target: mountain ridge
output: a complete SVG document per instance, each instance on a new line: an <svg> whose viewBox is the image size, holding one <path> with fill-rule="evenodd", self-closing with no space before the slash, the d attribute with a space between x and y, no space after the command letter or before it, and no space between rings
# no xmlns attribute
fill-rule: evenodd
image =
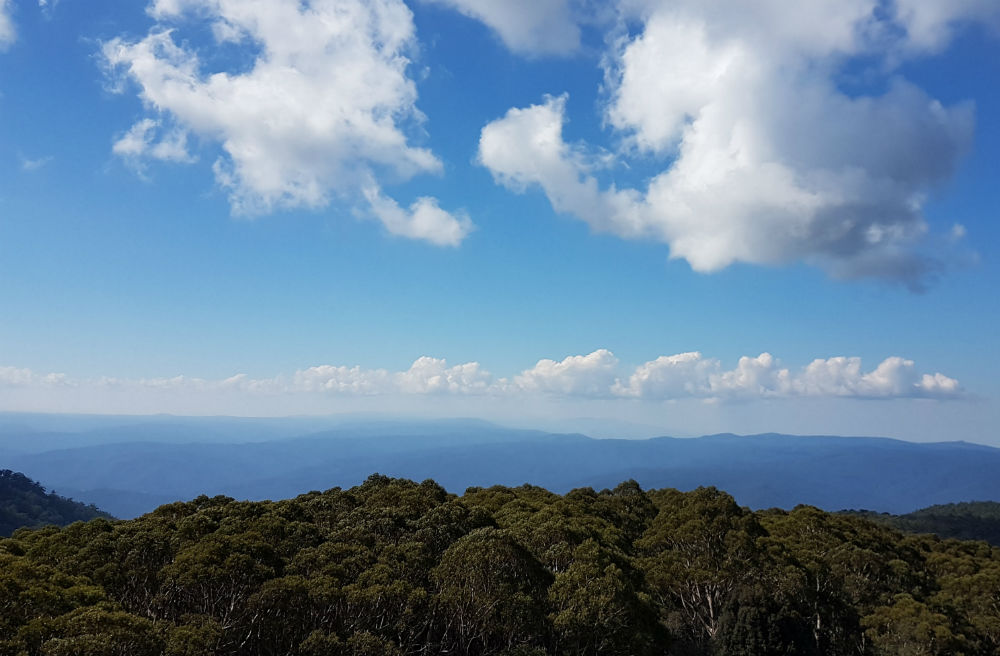
<svg viewBox="0 0 1000 656"><path fill-rule="evenodd" d="M343 422L337 426L295 434L304 424L266 420L267 430L251 430L251 440L238 440L240 428L253 420L206 419L207 425L225 427L225 441L191 441L198 419L171 419L148 435L144 427L156 422L148 418L128 424L137 431L128 442L128 426L112 431L112 442L92 444L101 437L88 430L83 445L2 456L1 465L16 468L47 484L124 517L140 515L167 501L219 494L254 500L288 498L305 492L359 484L373 472L415 480L434 479L456 494L471 486L536 484L561 493L577 487L604 488L633 477L646 488L693 489L707 484L731 491L741 504L756 508L791 507L805 502L830 511L856 507L901 514L936 504L983 499L1000 500L1000 484L992 472L1000 470L1000 449L964 441L919 443L885 437L799 436L776 433L745 435L719 433L696 438L659 437L643 439L594 438L581 434L505 428L488 422L467 420L416 422ZM288 436L269 440L258 439L266 431ZM173 421L182 425L173 432Z"/></svg>

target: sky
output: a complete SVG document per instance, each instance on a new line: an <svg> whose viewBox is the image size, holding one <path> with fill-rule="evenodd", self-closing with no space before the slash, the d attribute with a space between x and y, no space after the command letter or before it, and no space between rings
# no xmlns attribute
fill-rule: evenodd
<svg viewBox="0 0 1000 656"><path fill-rule="evenodd" d="M363 412L482 417L510 424L634 435L776 432L891 436L921 441L964 440L1000 446L1000 266L1000 5L993 0L755 0L508 0L0 0L0 411L281 415Z"/></svg>

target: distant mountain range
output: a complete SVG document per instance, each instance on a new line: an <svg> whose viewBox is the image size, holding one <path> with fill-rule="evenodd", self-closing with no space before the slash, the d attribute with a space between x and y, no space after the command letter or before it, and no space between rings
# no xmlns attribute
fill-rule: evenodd
<svg viewBox="0 0 1000 656"><path fill-rule="evenodd" d="M132 517L174 500L219 494L248 499L287 498L308 491L357 485L373 472L417 480L431 478L458 494L471 486L536 484L561 493L577 487L607 488L633 478L645 488L716 486L733 494L739 503L755 508L790 507L805 503L829 510L859 509L900 514L940 503L1000 500L1000 449L962 442L913 443L885 438L777 435L718 435L682 439L665 437L640 440L594 439L581 435L510 429L475 420L433 421L334 420L327 418L256 419L151 417L135 418L74 418L0 414L0 467L19 470L61 493L96 505L120 517Z"/></svg>

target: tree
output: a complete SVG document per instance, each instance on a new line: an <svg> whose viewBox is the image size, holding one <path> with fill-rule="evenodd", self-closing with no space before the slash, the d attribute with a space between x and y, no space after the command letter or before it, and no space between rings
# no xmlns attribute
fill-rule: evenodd
<svg viewBox="0 0 1000 656"><path fill-rule="evenodd" d="M546 590L552 577L531 554L505 531L487 527L476 530L455 542L445 553L432 575L438 589L438 606L446 618L441 639L442 651L473 655L495 654L520 646L530 646L547 637L546 606Z"/></svg>
<svg viewBox="0 0 1000 656"><path fill-rule="evenodd" d="M737 587L755 576L762 555L756 541L766 533L751 512L738 506L732 497L713 488L699 488L692 492L663 491L653 499L660 511L638 543L640 562L653 596L666 621L701 649L706 649L718 632L720 619L724 606Z"/></svg>
<svg viewBox="0 0 1000 656"><path fill-rule="evenodd" d="M609 655L634 656L661 653L669 641L668 634L659 623L655 612L645 595L635 589L635 577L626 563L615 557L593 539L589 539L574 550L572 563L566 571L557 575L548 592L549 601L553 609L550 615L555 635L555 653L571 655Z"/></svg>
<svg viewBox="0 0 1000 656"><path fill-rule="evenodd" d="M48 622L44 630L46 634L38 652L40 656L158 656L164 652L164 645L152 622L127 613L110 604L100 604L96 606L79 608Z"/></svg>
<svg viewBox="0 0 1000 656"><path fill-rule="evenodd" d="M895 596L890 606L881 606L870 615L861 620L866 634L881 654L896 656L936 656L941 655L958 656L964 652L964 641L953 633L951 624L945 615L935 612L908 594L903 593Z"/></svg>

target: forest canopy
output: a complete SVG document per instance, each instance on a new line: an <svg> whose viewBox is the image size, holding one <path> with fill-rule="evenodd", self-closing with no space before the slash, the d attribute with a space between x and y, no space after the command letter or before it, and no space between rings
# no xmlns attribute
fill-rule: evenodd
<svg viewBox="0 0 1000 656"><path fill-rule="evenodd" d="M550 654L677 655L995 654L1000 652L1000 550L985 543L909 535L862 517L827 513L812 507L751 512L717 489L643 491L632 481L601 491L583 487L560 496L535 486L470 488L459 498L430 480L420 483L374 475L358 487L315 492L279 502L243 502L220 496L170 504L133 521L98 519L61 528L22 529L0 543L0 654L29 656L366 655L437 654L531 656Z"/></svg>
<svg viewBox="0 0 1000 656"><path fill-rule="evenodd" d="M1000 503L989 501L978 501L936 505L902 515L896 515L866 511L847 511L885 524L906 532L917 533L932 533L944 538L954 538L964 540L984 540L996 546L1000 546Z"/></svg>
<svg viewBox="0 0 1000 656"><path fill-rule="evenodd" d="M39 527L51 524L66 525L76 521L84 521L99 517L110 517L92 505L83 504L47 491L39 484L23 474L9 470L0 470L0 537L9 536L16 529L24 526Z"/></svg>

